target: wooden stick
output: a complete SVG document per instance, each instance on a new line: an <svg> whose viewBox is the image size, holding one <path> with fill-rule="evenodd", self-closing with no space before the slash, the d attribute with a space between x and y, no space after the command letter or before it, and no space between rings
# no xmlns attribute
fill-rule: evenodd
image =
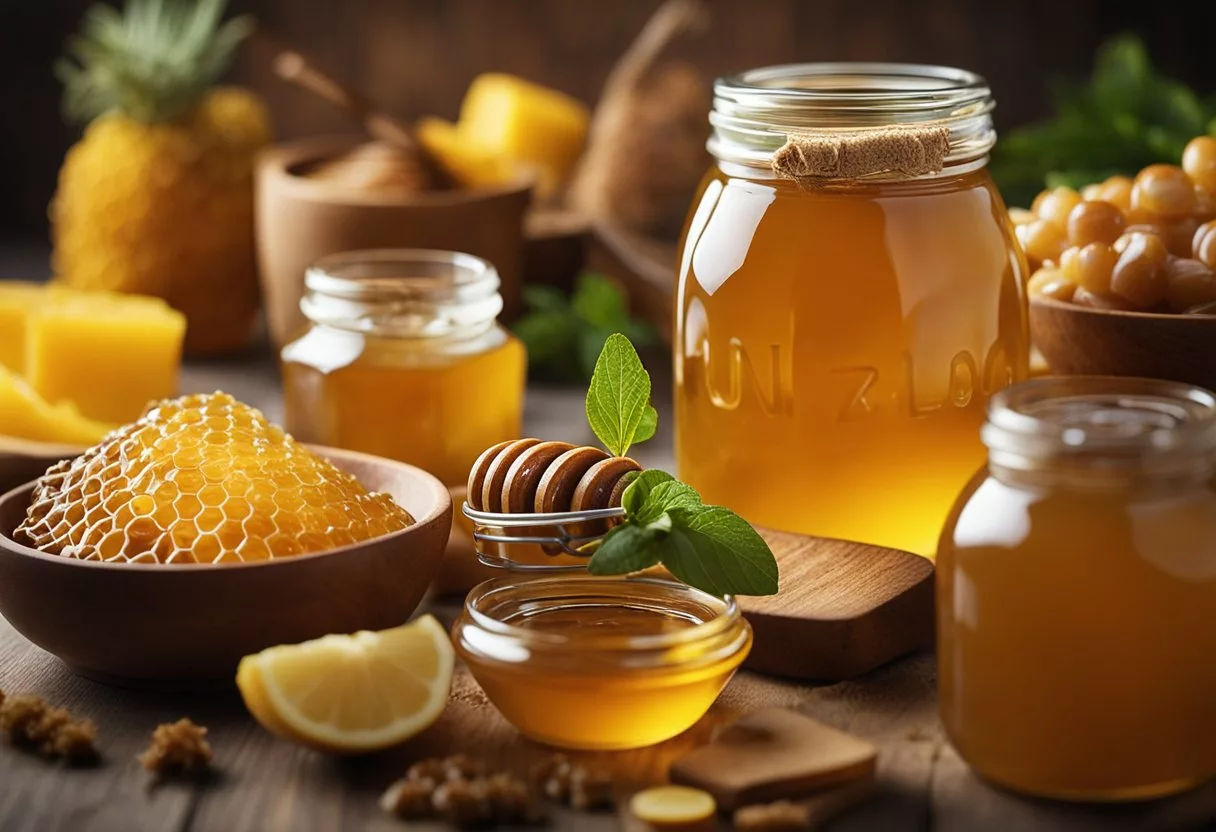
<svg viewBox="0 0 1216 832"><path fill-rule="evenodd" d="M377 110L368 99L319 70L301 54L293 50L287 50L280 53L273 62L273 70L279 77L313 93L360 123L372 138L392 145L415 156L426 171L434 186L449 187L453 184L451 176L425 149L416 138L411 127Z"/></svg>

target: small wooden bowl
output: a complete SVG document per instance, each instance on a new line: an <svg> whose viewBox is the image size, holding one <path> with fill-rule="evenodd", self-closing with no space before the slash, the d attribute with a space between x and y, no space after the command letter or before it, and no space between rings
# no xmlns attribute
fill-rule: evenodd
<svg viewBox="0 0 1216 832"><path fill-rule="evenodd" d="M522 287L521 271L524 246L523 219L531 197L531 179L499 187L423 192L408 198L356 192L300 175L313 163L334 158L358 145L360 138L314 137L272 147L261 153L257 168L256 232L260 275L270 336L276 347L282 347L306 322L298 307L304 290L304 271L319 258L340 252L381 248L414 248L459 251L481 257L494 265L500 277L506 319L519 312Z"/></svg>
<svg viewBox="0 0 1216 832"><path fill-rule="evenodd" d="M356 477L369 489L389 493L418 520L412 527L373 540L320 553L254 563L191 565L112 564L78 560L43 553L14 542L11 535L25 514L34 483L28 483L0 496L0 613L30 641L60 658L78 673L101 680L137 686L226 678L232 680L240 657L277 644L294 643L332 633L382 629L404 623L415 610L439 568L451 526L452 505L448 490L434 476L413 466L373 456L329 448L313 449Z"/></svg>
<svg viewBox="0 0 1216 832"><path fill-rule="evenodd" d="M1030 303L1031 336L1055 375L1114 375L1165 379L1188 383L1216 391L1216 315L1182 315L1099 310L1043 298L1033 298Z"/></svg>
<svg viewBox="0 0 1216 832"><path fill-rule="evenodd" d="M50 467L59 461L77 456L86 449L82 446L66 445L28 440L5 436L0 436L0 494L39 477Z"/></svg>

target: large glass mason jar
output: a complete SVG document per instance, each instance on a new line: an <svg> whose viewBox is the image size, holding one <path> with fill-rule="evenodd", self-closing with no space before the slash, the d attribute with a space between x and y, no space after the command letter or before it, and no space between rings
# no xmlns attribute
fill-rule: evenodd
<svg viewBox="0 0 1216 832"><path fill-rule="evenodd" d="M963 492L943 531L937 564L938 674L942 722L959 753L980 775L1015 790L1051 797L1084 800L1138 800L1184 790L1216 775L1216 395L1178 383L1141 379L1077 377L1040 379L1012 387L993 398L983 435L989 462Z"/></svg>
<svg viewBox="0 0 1216 832"><path fill-rule="evenodd" d="M983 78L957 69L897 64L808 64L755 70L717 81L709 147L716 159L691 210L680 256L676 308L676 450L679 475L713 503L726 504L755 523L805 533L863 541L931 555L954 496L984 459L978 432L990 394L1027 374L1028 341L1023 277L1026 269L999 194L984 167L994 140L991 94Z"/></svg>

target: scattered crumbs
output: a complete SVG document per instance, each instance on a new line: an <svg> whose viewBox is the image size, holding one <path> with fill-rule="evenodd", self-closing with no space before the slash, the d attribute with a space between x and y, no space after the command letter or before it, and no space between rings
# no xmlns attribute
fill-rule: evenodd
<svg viewBox="0 0 1216 832"><path fill-rule="evenodd" d="M805 806L786 800L771 803L747 806L740 808L734 813L733 820L734 828L740 832L799 832L813 828L809 814Z"/></svg>
<svg viewBox="0 0 1216 832"><path fill-rule="evenodd" d="M614 788L611 777L605 772L574 763L562 754L555 754L533 767L533 778L546 798L560 804L565 804L578 811L587 811L613 808L615 804Z"/></svg>
<svg viewBox="0 0 1216 832"><path fill-rule="evenodd" d="M94 725L89 720L77 720L65 709L53 707L39 697L31 695L7 696L0 692L0 731L5 733L13 744L30 748L46 758L61 758L73 762L82 762L96 759L97 753L95 745L96 733Z"/></svg>
<svg viewBox="0 0 1216 832"><path fill-rule="evenodd" d="M452 701L477 708L489 706L489 701L483 690L476 683L461 684L458 676L450 695Z"/></svg>
<svg viewBox="0 0 1216 832"><path fill-rule="evenodd" d="M460 827L468 827L504 824L534 824L544 820L544 815L534 793L526 782L507 772L491 772L484 762L459 753L450 757L427 759L411 765L404 778L390 785L380 799L381 809L405 820L439 819Z"/></svg>
<svg viewBox="0 0 1216 832"><path fill-rule="evenodd" d="M176 722L158 725L152 735L151 745L137 757L145 769L159 775L179 775L194 776L209 771L213 755L211 747L206 739L207 729L184 717Z"/></svg>

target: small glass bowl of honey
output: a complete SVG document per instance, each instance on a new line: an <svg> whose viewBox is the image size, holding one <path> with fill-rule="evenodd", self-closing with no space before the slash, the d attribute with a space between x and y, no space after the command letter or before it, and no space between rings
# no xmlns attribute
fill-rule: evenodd
<svg viewBox="0 0 1216 832"><path fill-rule="evenodd" d="M472 590L452 633L457 650L490 700L519 731L538 742L567 749L616 750L648 746L676 736L695 724L707 711L750 651L753 634L733 598L723 599L674 581L650 577L624 579L563 573L520 582L511 577L486 581Z"/></svg>

